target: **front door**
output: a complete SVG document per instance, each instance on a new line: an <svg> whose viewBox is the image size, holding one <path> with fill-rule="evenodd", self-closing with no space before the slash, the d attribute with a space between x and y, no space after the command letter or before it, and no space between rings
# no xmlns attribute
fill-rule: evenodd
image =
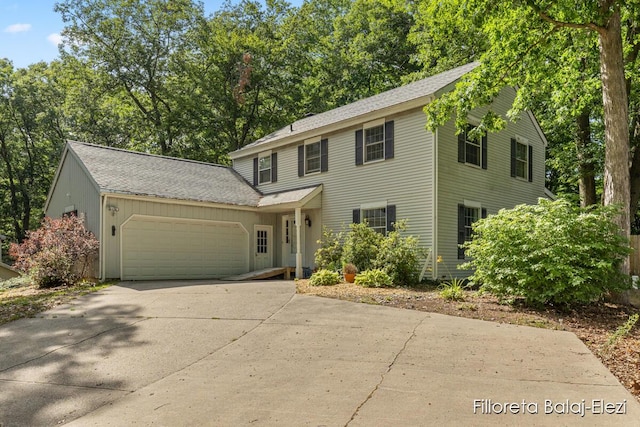
<svg viewBox="0 0 640 427"><path fill-rule="evenodd" d="M295 223L295 215L286 215L282 217L282 232L283 234L282 239L283 257L282 255L283 262L283 266L294 267L296 266L297 237ZM301 247L304 243L304 228L301 226Z"/></svg>
<svg viewBox="0 0 640 427"><path fill-rule="evenodd" d="M254 228L255 258L254 265L254 270L259 270L272 267L273 265L272 246L272 226L262 225L256 225Z"/></svg>

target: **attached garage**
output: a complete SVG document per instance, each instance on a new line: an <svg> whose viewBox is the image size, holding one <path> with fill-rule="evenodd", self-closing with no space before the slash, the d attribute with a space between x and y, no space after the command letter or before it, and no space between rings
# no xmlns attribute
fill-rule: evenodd
<svg viewBox="0 0 640 427"><path fill-rule="evenodd" d="M216 278L243 273L249 270L249 233L241 224L236 222L212 221L138 215L132 215L121 227L121 279L128 280L186 279Z"/></svg>

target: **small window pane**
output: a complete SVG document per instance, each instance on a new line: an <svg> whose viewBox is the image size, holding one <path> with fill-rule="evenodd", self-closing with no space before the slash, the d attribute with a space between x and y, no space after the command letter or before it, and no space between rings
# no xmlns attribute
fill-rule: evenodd
<svg viewBox="0 0 640 427"><path fill-rule="evenodd" d="M516 147L516 176L527 180L528 170L528 145L517 142Z"/></svg>
<svg viewBox="0 0 640 427"><path fill-rule="evenodd" d="M471 240L472 234L472 224L479 219L479 208L473 208L465 207L465 215L464 219L465 233L465 240L467 241Z"/></svg>
<svg viewBox="0 0 640 427"><path fill-rule="evenodd" d="M257 253L265 254L268 253L268 242L267 238L268 234L266 230L257 230L256 237L257 235L256 248Z"/></svg>
<svg viewBox="0 0 640 427"><path fill-rule="evenodd" d="M476 136L478 137L471 139L468 134L475 128L469 125L465 131L465 162L479 166L481 165L481 136Z"/></svg>

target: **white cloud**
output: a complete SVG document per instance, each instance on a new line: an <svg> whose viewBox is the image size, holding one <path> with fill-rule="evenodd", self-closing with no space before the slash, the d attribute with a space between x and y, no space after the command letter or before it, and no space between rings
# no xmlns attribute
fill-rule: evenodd
<svg viewBox="0 0 640 427"><path fill-rule="evenodd" d="M57 33L51 33L47 38L47 40L56 46L57 46L62 43L63 40L61 35Z"/></svg>
<svg viewBox="0 0 640 427"><path fill-rule="evenodd" d="M18 23L20 24L14 24L9 26L4 29L4 32L11 33L15 33L26 32L30 30L32 26L31 24L22 24Z"/></svg>

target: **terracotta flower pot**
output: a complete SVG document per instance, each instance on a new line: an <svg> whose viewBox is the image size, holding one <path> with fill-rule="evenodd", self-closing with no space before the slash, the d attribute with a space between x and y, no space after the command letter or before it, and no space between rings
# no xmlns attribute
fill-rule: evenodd
<svg viewBox="0 0 640 427"><path fill-rule="evenodd" d="M345 281L346 281L349 283L354 283L356 274L350 273L345 273L344 276Z"/></svg>

